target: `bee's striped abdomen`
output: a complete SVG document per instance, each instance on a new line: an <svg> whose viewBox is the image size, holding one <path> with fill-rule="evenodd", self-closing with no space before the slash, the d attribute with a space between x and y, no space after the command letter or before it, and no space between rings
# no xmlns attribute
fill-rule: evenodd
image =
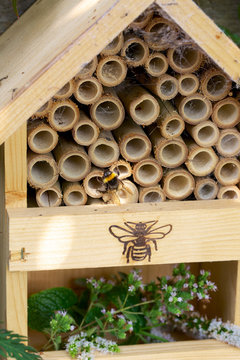
<svg viewBox="0 0 240 360"><path fill-rule="evenodd" d="M147 249L146 245L142 246L137 246L135 245L132 250L132 259L136 261L140 261L145 259L147 255Z"/></svg>

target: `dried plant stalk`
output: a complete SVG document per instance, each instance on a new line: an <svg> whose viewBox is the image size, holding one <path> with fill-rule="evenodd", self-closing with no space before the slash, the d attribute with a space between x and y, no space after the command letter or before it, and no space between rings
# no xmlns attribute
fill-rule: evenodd
<svg viewBox="0 0 240 360"><path fill-rule="evenodd" d="M95 167L92 167L92 168L89 174L84 178L83 183L84 189L87 195L88 195L92 198L101 198L105 189L105 188L102 181L103 174L103 170Z"/></svg>
<svg viewBox="0 0 240 360"><path fill-rule="evenodd" d="M118 141L121 154L123 158L127 161L133 162L137 162L149 156L152 148L151 142L141 127L131 120L132 119L127 118L120 127L114 130L114 134Z"/></svg>
<svg viewBox="0 0 240 360"><path fill-rule="evenodd" d="M119 53L123 45L124 41L124 37L122 32L120 32L101 52L101 55L107 56L110 55L115 55Z"/></svg>
<svg viewBox="0 0 240 360"><path fill-rule="evenodd" d="M145 67L145 69L149 75L156 77L158 77L166 73L167 70L169 65L168 62L168 61L165 55L159 52L154 52L148 56L144 65Z"/></svg>
<svg viewBox="0 0 240 360"><path fill-rule="evenodd" d="M152 50L162 51L168 49L170 45L174 43L177 39L178 29L175 24L170 21L167 19L160 17L154 17L147 25L145 29L144 35L144 39Z"/></svg>
<svg viewBox="0 0 240 360"><path fill-rule="evenodd" d="M201 94L197 93L194 94L186 97L180 97L176 99L176 103L178 107L178 110L180 114L186 122L192 125L196 125L202 121L208 120L212 113L212 105L210 101Z"/></svg>
<svg viewBox="0 0 240 360"><path fill-rule="evenodd" d="M221 100L226 97L229 93L231 89L232 85L232 83L228 76L218 69L211 68L204 72L201 78L201 84L200 88L202 93L210 100L213 101L217 101Z"/></svg>
<svg viewBox="0 0 240 360"><path fill-rule="evenodd" d="M194 48L192 44L186 44L178 46L169 49L167 53L169 64L174 71L181 74L190 73L194 72L199 69L203 61L203 56L202 52L195 48Z"/></svg>
<svg viewBox="0 0 240 360"><path fill-rule="evenodd" d="M216 148L219 153L220 154L225 157L232 157L240 153L240 135L239 131L235 128L231 128L233 129L225 129L220 131L220 135L216 145Z"/></svg>
<svg viewBox="0 0 240 360"><path fill-rule="evenodd" d="M55 130L60 132L64 132L72 129L74 125L79 119L80 115L78 106L70 100L60 100L53 102L53 103L48 115L48 121L51 127Z"/></svg>
<svg viewBox="0 0 240 360"><path fill-rule="evenodd" d="M45 187L47 188L40 189L36 191L36 201L38 206L41 207L57 207L61 205L62 201L62 193L59 181L56 182L56 183L51 186Z"/></svg>
<svg viewBox="0 0 240 360"><path fill-rule="evenodd" d="M149 50L148 46L145 41L144 41L140 38L136 36L130 34L125 37L125 40L123 46L121 50L121 55L125 60L128 66L133 67L135 67L143 65L146 61L149 55Z"/></svg>
<svg viewBox="0 0 240 360"><path fill-rule="evenodd" d="M240 105L236 98L228 97L216 103L213 108L212 119L216 124L219 128L225 129L227 128L231 128L238 124L240 121Z"/></svg>
<svg viewBox="0 0 240 360"><path fill-rule="evenodd" d="M119 205L131 203L137 203L138 201L138 190L135 184L132 182L128 180L123 180L121 185L120 185L119 189L110 191L104 194L103 195L103 201L109 204L114 204Z"/></svg>
<svg viewBox="0 0 240 360"><path fill-rule="evenodd" d="M122 123L124 119L125 115L125 110L122 103L118 97L114 89L108 88L104 88L104 95L97 101L91 106L90 111L91 117L93 121L97 124L97 126L105 130L112 130L118 128Z"/></svg>
<svg viewBox="0 0 240 360"><path fill-rule="evenodd" d="M74 90L74 95L77 101L78 100L81 104L88 105L92 104L95 102L101 97L103 91L102 86L98 80L94 77L89 77L82 79L78 79L76 82Z"/></svg>
<svg viewBox="0 0 240 360"><path fill-rule="evenodd" d="M173 106L170 101L163 101L159 100L160 108L160 114L157 120L157 124L160 131L161 135L167 139L175 138L180 136L184 130L185 126L185 124L182 118L178 113L176 109Z"/></svg>
<svg viewBox="0 0 240 360"><path fill-rule="evenodd" d="M219 138L219 134L220 134L219 130L215 123L209 120L200 123L194 126L187 124L186 127L188 132L199 146L204 147L210 147L216 144Z"/></svg>
<svg viewBox="0 0 240 360"><path fill-rule="evenodd" d="M188 197L193 191L195 186L195 182L193 177L189 172L182 168L177 168L179 169L169 170L163 177L163 190L167 197L172 200L182 200Z"/></svg>
<svg viewBox="0 0 240 360"><path fill-rule="evenodd" d="M57 182L58 178L58 167L52 153L42 154L38 154L34 153L29 149L27 156L27 166L28 178L28 182L32 187L37 189L40 188L45 188L51 186Z"/></svg>
<svg viewBox="0 0 240 360"><path fill-rule="evenodd" d="M96 166L101 167L108 167L118 160L119 156L119 148L110 131L102 130L100 133L98 138L94 144L90 145L89 150L88 148L88 153L92 163Z"/></svg>
<svg viewBox="0 0 240 360"><path fill-rule="evenodd" d="M126 161L122 160L118 160L117 162L111 165L110 170L111 171L118 173L118 177L120 180L125 179L131 176L132 174L132 168L130 163Z"/></svg>
<svg viewBox="0 0 240 360"><path fill-rule="evenodd" d="M218 193L218 183L209 177L201 177L195 179L196 183L194 191L195 198L198 200L211 200L215 199Z"/></svg>
<svg viewBox="0 0 240 360"><path fill-rule="evenodd" d="M158 96L161 100L170 100L174 98L178 93L178 80L174 77L167 74L164 74L158 77L148 78L149 77L139 76L138 78L141 83L154 94Z"/></svg>
<svg viewBox="0 0 240 360"><path fill-rule="evenodd" d="M47 117L48 114L53 102L51 98L50 100L43 105L36 111L32 117L33 119L38 118L42 118Z"/></svg>
<svg viewBox="0 0 240 360"><path fill-rule="evenodd" d="M221 158L217 165L215 169L214 174L217 180L221 185L225 186L232 185L236 185L240 180L240 162L235 158Z"/></svg>
<svg viewBox="0 0 240 360"><path fill-rule="evenodd" d="M57 132L41 120L35 120L31 122L28 122L27 135L28 145L31 150L36 153L41 154L47 153L52 151L55 147L57 144L58 140L58 136Z"/></svg>
<svg viewBox="0 0 240 360"><path fill-rule="evenodd" d="M76 206L85 205L87 201L87 195L85 191L83 186L78 182L71 182L63 181L62 183L63 197L63 201L66 206Z"/></svg>
<svg viewBox="0 0 240 360"><path fill-rule="evenodd" d="M91 166L90 160L88 156L83 147L79 145L70 139L65 138L61 137L57 146L54 150L54 155L58 164L59 169L59 173L63 179L73 182L78 181L82 179L90 172Z"/></svg>
<svg viewBox="0 0 240 360"><path fill-rule="evenodd" d="M75 83L73 79L72 79L63 86L54 96L54 98L59 99L64 99L68 98L73 94L75 86Z"/></svg>
<svg viewBox="0 0 240 360"><path fill-rule="evenodd" d="M154 186L154 185L158 184L162 177L163 173L162 167L161 166L154 158L150 157L151 158L144 159L134 165L133 170L133 178L134 182L144 187Z"/></svg>
<svg viewBox="0 0 240 360"><path fill-rule="evenodd" d="M146 90L142 87L138 85L134 84L126 84L126 86L118 89L118 95L123 103L127 112L129 113L131 117L137 124L142 125L149 125L154 122L157 118L160 111L160 107L157 100Z"/></svg>
<svg viewBox="0 0 240 360"><path fill-rule="evenodd" d="M153 11L149 10L147 10L135 19L129 26L129 28L132 28L133 30L142 29L148 24L151 19L153 15Z"/></svg>
<svg viewBox="0 0 240 360"><path fill-rule="evenodd" d="M79 145L88 146L89 146L94 143L97 139L99 135L99 129L94 122L90 120L84 112L80 110L80 120L76 123L75 124L72 130L72 135L74 139Z"/></svg>
<svg viewBox="0 0 240 360"><path fill-rule="evenodd" d="M189 73L185 73L187 74L183 74L177 75L177 77L179 85L178 90L179 88L179 93L184 96L189 96L197 92L197 91L199 87L199 82L198 78L195 74Z"/></svg>
<svg viewBox="0 0 240 360"><path fill-rule="evenodd" d="M217 195L217 198L220 199L226 199L239 200L240 198L240 191L238 187L236 186L221 186Z"/></svg>
<svg viewBox="0 0 240 360"><path fill-rule="evenodd" d="M166 200L166 196L163 190L160 186L161 185L155 185L157 186L145 187L139 187L139 201L140 203L155 202L161 202Z"/></svg>
<svg viewBox="0 0 240 360"><path fill-rule="evenodd" d="M84 66L82 68L75 76L75 78L83 79L89 77L91 77L95 71L97 67L98 63L98 60L96 55L91 61Z"/></svg>
<svg viewBox="0 0 240 360"><path fill-rule="evenodd" d="M99 62L96 72L97 77L101 84L108 87L113 87L119 85L125 78L127 74L127 67L126 63L123 59L118 56L107 56L102 58Z"/></svg>

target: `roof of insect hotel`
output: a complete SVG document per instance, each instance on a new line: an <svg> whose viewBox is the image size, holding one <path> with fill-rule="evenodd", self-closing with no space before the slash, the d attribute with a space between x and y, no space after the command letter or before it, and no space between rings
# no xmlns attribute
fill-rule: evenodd
<svg viewBox="0 0 240 360"><path fill-rule="evenodd" d="M173 21L177 23L200 48L238 84L240 84L240 50L199 8L192 0L122 0L41 0L35 2L33 6L0 37L1 58L0 63L0 145L12 134L35 112L72 78L86 64L96 55L149 6L153 3L157 4Z"/></svg>

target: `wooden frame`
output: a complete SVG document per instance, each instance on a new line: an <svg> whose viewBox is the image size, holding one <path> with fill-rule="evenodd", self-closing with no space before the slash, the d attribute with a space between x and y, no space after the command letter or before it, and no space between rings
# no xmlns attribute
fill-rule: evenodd
<svg viewBox="0 0 240 360"><path fill-rule="evenodd" d="M4 234L2 245L3 249L2 270L1 274L5 292L1 298L2 309L6 308L6 323L8 328L27 336L27 303L28 271L46 269L47 265L42 255L34 254L32 244L22 236L22 231L28 227L26 234L32 236L42 223L50 219L55 219L62 214L62 209L46 211L37 209L30 212L26 207L26 120L72 77L79 71L80 67L95 55L150 4L153 0L82 0L57 0L51 1L43 0L37 3L24 15L22 19L6 32L0 40L2 51L0 98L0 143L4 142L5 176L5 205L8 210L8 217L1 225L0 233ZM240 290L240 250L236 240L239 229L239 214L240 204L236 202L207 202L205 206L198 201L195 205L182 203L177 204L171 203L157 209L160 215L155 212L148 214L150 220L156 216L164 222L169 221L167 212L171 207L172 216L179 216L177 229L169 240L173 244L180 232L180 226L192 226L201 220L211 242L205 242L202 230L187 239L181 238L175 257L170 254L167 243L162 242L161 252L154 254L155 258L154 263L166 263L178 261L197 261L236 260L236 266L232 267L229 276L234 277L236 284L230 290L226 285L226 292L234 307L231 321L240 324L239 300ZM240 51L191 0L157 0L158 4L191 36L204 51L218 63L235 82L239 83L240 64ZM121 353L112 358L163 359L167 357L178 360L187 359L235 359L239 359L239 350L212 340L165 344L143 345L122 348ZM129 212L123 217L123 208L119 211L114 211L114 218L119 224L130 219L138 220L138 214ZM45 360L69 359L65 352L53 352L42 355ZM70 219L78 221L87 214L77 214L72 210L65 209ZM63 263L61 267L54 265L51 269L76 268L77 264ZM23 48L18 50L19 36L28 36ZM68 232L75 242L79 234L74 232L75 224ZM103 210L96 210L104 222L108 216ZM140 204L135 207L146 218L145 210ZM38 36L32 31L34 27L44 29ZM47 45L46 38L54 38L56 43ZM186 254L179 248L184 244L188 247ZM21 248L25 248L26 259L22 259ZM125 259L118 259L118 264L125 265ZM218 216L225 216L223 225ZM10 63L5 60L10 58L17 59ZM83 14L86 16L79 27L79 20L83 18ZM62 26L63 19L69 19L66 23ZM10 240L10 255L7 241ZM1 182L4 177L1 171ZM109 31L106 36L106 27ZM26 61L28 67L25 71ZM47 18L44 11L48 12ZM195 251L190 254L190 249ZM52 83L56 84L53 89Z"/></svg>

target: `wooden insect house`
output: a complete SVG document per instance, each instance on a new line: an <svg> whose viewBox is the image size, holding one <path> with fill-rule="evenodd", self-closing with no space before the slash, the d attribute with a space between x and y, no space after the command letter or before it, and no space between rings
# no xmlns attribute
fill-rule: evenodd
<svg viewBox="0 0 240 360"><path fill-rule="evenodd" d="M68 286L73 278L81 276L96 276L136 266L141 267L147 280L169 271L175 263L191 263L197 271L205 267L210 269L219 289L213 300L211 313L240 325L240 189L240 131L240 49L190 0L68 0L52 1L42 0L37 2L10 28L1 37L0 82L1 202L1 287L1 318L6 320L6 327L28 337L27 319L28 315L27 300L29 294L55 286ZM124 346L116 357L120 359L226 359L239 359L240 353L238 349L214 340L184 340L178 342ZM70 359L65 351L43 353L43 359ZM38 335L29 333L31 344L37 346L42 342Z"/></svg>

